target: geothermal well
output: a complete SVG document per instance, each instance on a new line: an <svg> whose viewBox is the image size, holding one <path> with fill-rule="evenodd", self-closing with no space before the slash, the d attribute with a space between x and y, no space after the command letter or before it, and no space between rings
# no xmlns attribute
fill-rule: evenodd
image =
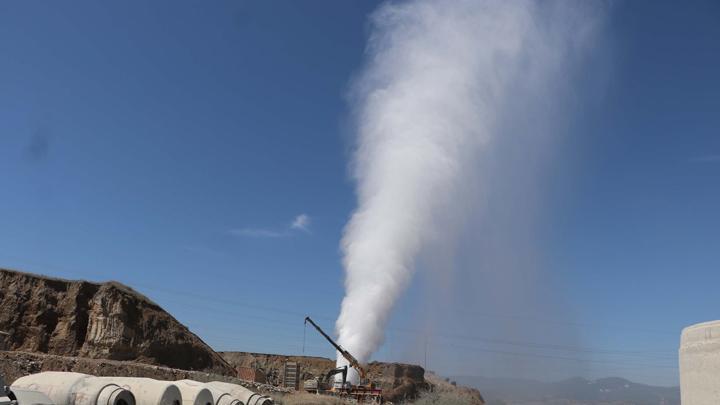
<svg viewBox="0 0 720 405"><path fill-rule="evenodd" d="M682 332L679 353L679 362L681 393L681 401L683 405L697 405L720 404L720 363L720 321L711 321L685 327Z"/></svg>

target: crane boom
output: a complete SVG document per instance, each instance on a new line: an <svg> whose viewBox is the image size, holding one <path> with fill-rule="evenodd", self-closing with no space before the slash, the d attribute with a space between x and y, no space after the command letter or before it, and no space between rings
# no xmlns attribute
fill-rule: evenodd
<svg viewBox="0 0 720 405"><path fill-rule="evenodd" d="M305 318L305 324L309 323L331 344L348 362L350 366L358 370L361 378L365 380L366 374L366 370L361 366L359 362L355 357L342 347L338 344L328 335L327 335L309 316Z"/></svg>

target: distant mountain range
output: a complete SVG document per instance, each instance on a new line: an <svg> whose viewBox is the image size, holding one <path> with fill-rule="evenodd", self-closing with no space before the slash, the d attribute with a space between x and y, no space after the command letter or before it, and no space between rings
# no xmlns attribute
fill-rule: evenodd
<svg viewBox="0 0 720 405"><path fill-rule="evenodd" d="M589 380L577 377L557 382L548 383L532 380L460 376L453 378L457 383L479 389L489 405L610 405L680 405L680 392L679 387L662 387L639 384L620 378L606 378L595 380Z"/></svg>

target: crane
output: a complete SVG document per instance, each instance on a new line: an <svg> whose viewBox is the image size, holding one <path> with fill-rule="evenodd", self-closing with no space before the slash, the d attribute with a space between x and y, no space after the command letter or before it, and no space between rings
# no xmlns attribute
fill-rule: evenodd
<svg viewBox="0 0 720 405"><path fill-rule="evenodd" d="M349 384L345 386L348 369L348 365L332 370L326 375L325 380L328 380L330 376L337 374L342 374L342 384L340 387L334 386L328 390L321 388L319 380L310 384L310 390L315 390L315 392L338 396L348 396L356 399L360 403L366 403L368 402L380 404L384 403L382 389L367 380L367 371L354 356L337 343L328 335L308 316L305 319L305 324L310 323L347 361L351 367L357 370L360 377L360 385Z"/></svg>
<svg viewBox="0 0 720 405"><path fill-rule="evenodd" d="M360 376L361 380L365 380L367 375L367 371L359 362L356 358L341 346L338 344L328 335L308 316L305 319L305 324L310 323L331 345L348 361L349 365L357 370Z"/></svg>

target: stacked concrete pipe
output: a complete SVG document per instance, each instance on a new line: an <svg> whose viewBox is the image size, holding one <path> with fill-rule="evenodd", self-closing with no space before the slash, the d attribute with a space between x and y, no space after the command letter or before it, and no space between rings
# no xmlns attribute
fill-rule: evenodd
<svg viewBox="0 0 720 405"><path fill-rule="evenodd" d="M137 405L180 405L183 403L181 393L177 386L170 382L166 381L161 381L148 378L130 377L96 377L100 379L113 382L134 393L137 401Z"/></svg>
<svg viewBox="0 0 720 405"><path fill-rule="evenodd" d="M22 394L33 391L43 394L56 405L135 405L135 398L132 392L120 386L116 382L80 373L64 372L42 372L17 379L11 386L11 391Z"/></svg>
<svg viewBox="0 0 720 405"><path fill-rule="evenodd" d="M198 385L205 389L209 390L212 395L214 401L214 405L246 405L231 394L225 390L222 390L204 383L201 383L194 380L180 380L175 383L180 387L185 384L192 386L196 386ZM183 396L184 398L184 391Z"/></svg>
<svg viewBox="0 0 720 405"><path fill-rule="evenodd" d="M201 383L193 380L181 380L173 382L180 390L183 401L183 405L214 405L214 399L210 390Z"/></svg>
<svg viewBox="0 0 720 405"><path fill-rule="evenodd" d="M207 385L216 389L226 391L246 405L274 405L272 398L260 394L252 391L242 386L235 384L217 381L208 382Z"/></svg>
<svg viewBox="0 0 720 405"><path fill-rule="evenodd" d="M699 405L720 404L720 321L711 321L689 326L682 330L679 352L679 362L681 393L681 401L683 405Z"/></svg>

